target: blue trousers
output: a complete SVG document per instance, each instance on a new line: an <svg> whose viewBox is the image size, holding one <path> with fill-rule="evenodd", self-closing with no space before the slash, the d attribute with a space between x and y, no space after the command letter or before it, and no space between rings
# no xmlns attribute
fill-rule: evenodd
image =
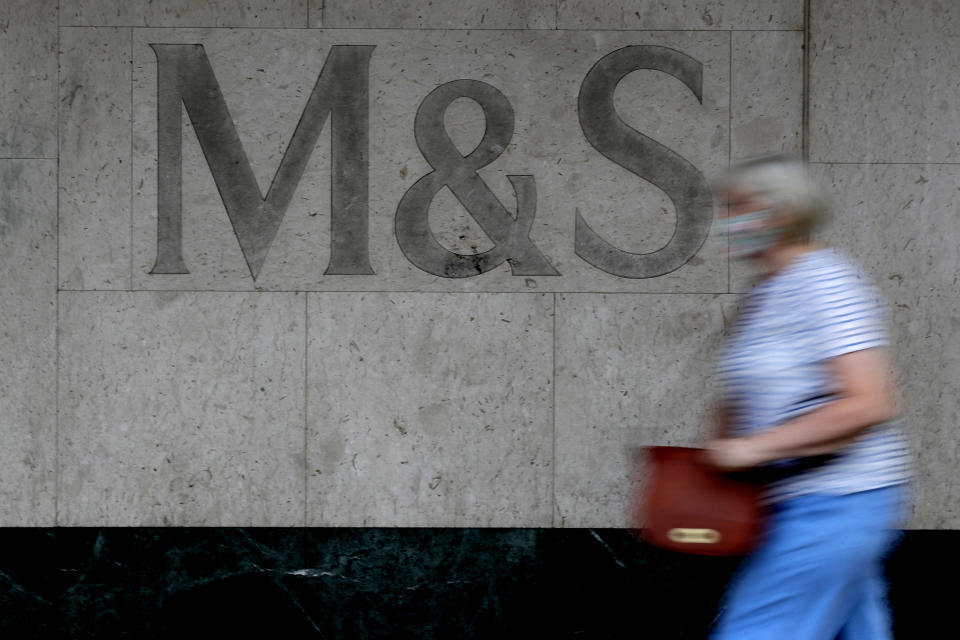
<svg viewBox="0 0 960 640"><path fill-rule="evenodd" d="M711 640L890 640L892 636L883 571L883 559L898 538L904 512L906 490L902 485L846 495L808 495L786 500L773 506L766 537L754 554L745 560L729 587Z"/></svg>

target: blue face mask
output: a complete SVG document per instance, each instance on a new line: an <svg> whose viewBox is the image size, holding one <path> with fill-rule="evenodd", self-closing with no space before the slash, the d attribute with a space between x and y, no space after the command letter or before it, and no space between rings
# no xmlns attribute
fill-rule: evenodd
<svg viewBox="0 0 960 640"><path fill-rule="evenodd" d="M776 245L784 231L777 225L770 225L774 212L771 208L728 217L720 221L720 231L729 237L729 252L731 257L737 259L750 258Z"/></svg>

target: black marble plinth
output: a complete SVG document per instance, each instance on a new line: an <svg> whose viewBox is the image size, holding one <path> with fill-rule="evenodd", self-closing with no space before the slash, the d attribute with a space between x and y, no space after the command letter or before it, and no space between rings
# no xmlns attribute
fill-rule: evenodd
<svg viewBox="0 0 960 640"><path fill-rule="evenodd" d="M628 531L604 529L397 529L56 528L52 529L0 529L0 638L167 638L251 636L294 638L654 638L660 640L706 637L725 583L736 567L737 560L693 557L666 552L641 544ZM949 588L960 566L956 550L960 531L909 531L887 563L897 638L939 637L953 630L950 605L957 590Z"/></svg>

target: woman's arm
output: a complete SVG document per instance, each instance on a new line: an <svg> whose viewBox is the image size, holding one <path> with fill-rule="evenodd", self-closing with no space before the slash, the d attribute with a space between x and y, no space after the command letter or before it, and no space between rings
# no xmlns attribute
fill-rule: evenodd
<svg viewBox="0 0 960 640"><path fill-rule="evenodd" d="M720 439L709 443L709 458L717 467L728 470L746 469L784 458L795 458L832 453L842 448L858 436L866 428L894 417L896 410L895 396L890 378L886 349L871 348L841 355L830 360L829 365L836 383L837 398L826 405L777 427L749 437Z"/></svg>

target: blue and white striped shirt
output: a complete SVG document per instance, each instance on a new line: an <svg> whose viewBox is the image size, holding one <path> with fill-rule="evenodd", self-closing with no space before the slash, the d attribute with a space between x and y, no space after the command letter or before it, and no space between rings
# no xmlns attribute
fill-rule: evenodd
<svg viewBox="0 0 960 640"><path fill-rule="evenodd" d="M745 305L720 355L718 371L723 401L731 412L732 435L746 435L773 427L830 402L836 390L827 363L828 359L850 352L887 345L883 312L878 293L846 258L832 248L807 252L755 287L746 298ZM770 499L777 500L812 493L847 494L902 483L910 479L909 452L896 420L872 426L843 449L812 466L798 461L782 461L775 464L786 473L770 486Z"/></svg>

